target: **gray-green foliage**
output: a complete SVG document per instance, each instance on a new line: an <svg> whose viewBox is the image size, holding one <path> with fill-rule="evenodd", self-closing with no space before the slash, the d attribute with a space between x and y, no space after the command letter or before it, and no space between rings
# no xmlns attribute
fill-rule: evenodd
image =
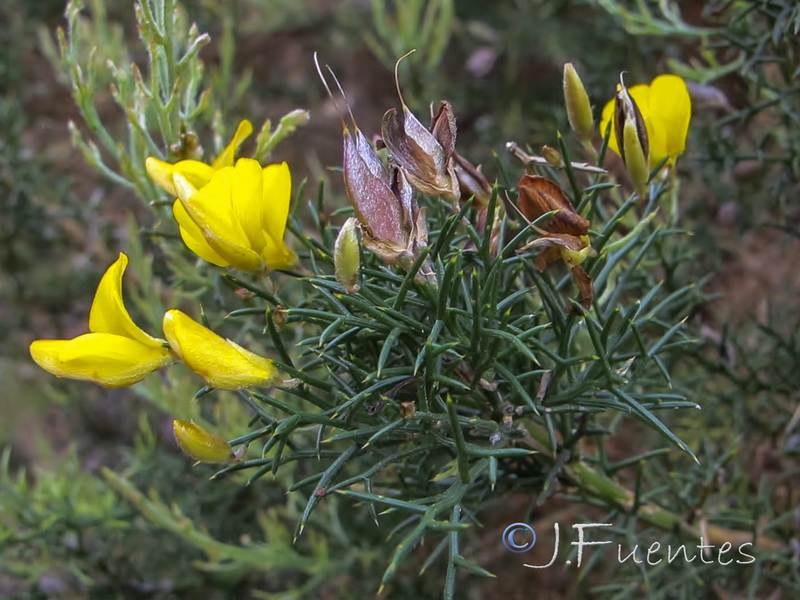
<svg viewBox="0 0 800 600"><path fill-rule="evenodd" d="M766 589L796 589L797 567L776 542L791 536L791 514L785 504L769 503L773 481L765 477L753 483L737 444L751 423L782 438L781 457L790 466L777 485L797 475L790 430L773 425L790 420L797 341L766 326L762 331L775 350L754 356L743 346L744 371L699 344L689 316L704 301L705 257L694 249L689 223L672 224L677 215L664 183L655 181L645 203L613 191L606 176L545 169L541 172L561 183L582 215L591 220L591 242L598 255L585 263L595 282L595 306L585 311L569 299L576 295L567 271L557 264L541 274L533 266L533 254L516 252L536 234L502 211L504 196L512 197L522 167L499 159L493 167L500 182L490 204L500 229L476 229L468 222L474 210L425 199L431 244L409 272L389 268L364 250L359 293L347 294L333 276L333 245L340 223L352 211L320 185L313 201L303 185L296 194L290 226L303 268L274 275L270 282L234 274L192 269L179 241L163 236L171 297L222 307L230 331L256 332L297 386L200 399L203 417L219 420L245 407L251 426L239 423L232 443L252 446L244 462L223 468L207 483L162 449L146 425L127 469L94 478L69 460L63 472L40 476L34 485L4 467L0 548L9 574L32 581L53 565L66 565L87 588L98 585L100 557L72 555L70 539L88 529L91 542L133 556L132 563L147 566L145 537L154 535L176 565L152 571L174 577L176 590L186 593L208 586L248 585L269 597L311 597L341 572L353 572L352 580L334 584L346 594L369 596L384 584L396 595L421 593L410 575L419 567L443 573L436 592L454 598L459 577L492 575L479 558L477 530L485 507L519 492L530 497L531 511L556 495L599 508L616 541L626 545L691 541L708 532L717 545L744 532L762 537L756 568L733 570L714 564L664 564L648 570L596 556L584 569L597 594L615 598L693 598L710 590L704 580L756 597ZM187 154L186 136L211 125L216 135L203 156L213 156L236 123L225 94L238 101L247 89L234 83L235 33L224 28L222 66L208 78L197 52L209 39L191 26L191 14L172 0L144 0L135 4L148 61L133 71L121 32L107 22L102 2L93 2L93 20L83 21L80 2L70 3L57 59L86 123L72 129L86 160L115 183L134 189L167 228L173 227L166 206L142 167L148 154L176 160ZM377 2L369 45L388 66L404 44L421 44L422 73L433 73L458 22L451 2L414 2L414 14L397 13ZM710 31L686 25L669 4L600 2L633 36L712 39ZM754 105L723 118L722 127L778 105L781 120L796 117L796 89L758 76L759 37L753 37L731 67L746 73L760 91ZM791 6L762 2L749 13L737 2L741 14L726 31L728 43L745 21L754 24L747 33L774 34L779 50L791 56ZM171 396L152 378L138 393L154 406L170 412L181 404L174 391L188 389L194 380L170 373ZM125 117L124 132L100 121L95 104L97 91L109 84ZM265 124L255 154L261 159L305 117L291 113L275 130ZM797 169L793 138L776 132L785 174ZM153 323L158 317L156 290L137 296L140 311ZM439 286L418 283L413 275L426 258L434 264ZM637 450L621 457L610 445L634 430ZM749 404L754 397L763 405L778 397L767 417ZM248 289L255 297L244 302L226 289ZM697 66L681 65L681 72L702 82ZM568 164L571 146L552 131ZM765 25L772 8L789 19ZM140 256L138 270L150 281L149 262ZM734 402L733 415L719 404L722 396ZM716 136L728 162L735 152ZM525 55L529 48L508 48L511 58ZM33 566L21 561L27 550L37 557Z"/></svg>

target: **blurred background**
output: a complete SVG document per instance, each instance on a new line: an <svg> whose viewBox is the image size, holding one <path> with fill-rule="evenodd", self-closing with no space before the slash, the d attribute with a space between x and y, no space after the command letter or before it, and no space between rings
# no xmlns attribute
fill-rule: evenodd
<svg viewBox="0 0 800 600"><path fill-rule="evenodd" d="M664 280L696 281L704 296L688 320L698 343L678 376L695 390L702 411L675 417L677 432L698 454L702 466L676 477L689 464L662 458L663 479L672 479L677 512L713 509L764 528L783 543L780 557L750 569L718 569L712 582L698 586L708 598L794 598L798 589L800 390L800 204L800 10L793 1L647 2L556 0L474 0L387 2L360 0L211 0L185 3L188 18L213 39L200 53L213 80L223 121L276 119L296 107L310 110L311 122L277 147L273 158L291 163L294 180L327 181L329 202L344 201L339 174L329 171L341 162L340 116L315 75L313 52L336 71L363 132L369 137L378 133L382 114L397 102L392 70L397 57L417 47L402 87L407 102L419 116L441 98L451 101L457 118L460 150L494 180L503 166L519 171L504 150L508 140L537 149L555 142L555 131L568 132L561 85L563 63L575 63L598 115L624 70L627 84L648 83L657 73L674 72L689 81L694 110L687 151L678 163L681 183L680 226L688 232L679 269L664 269ZM238 544L254 534L252 527L284 494L265 483L247 488L233 480L214 483L177 453L170 436L171 417L130 390L110 390L48 377L31 362L26 347L35 338L69 338L83 332L96 281L121 250L130 250L131 215L145 225L150 215L132 193L101 176L72 145L68 121L82 122L56 61L55 30L64 24L63 0L7 0L0 5L0 368L3 381L0 446L4 451L0 486L0 598L372 598L385 565L381 535L363 518L313 540L313 554L353 553L351 573L321 571L319 584L293 597L283 591L304 581L304 569L246 566L198 568L203 552L120 497L96 472L104 466L133 469L132 479L154 489L216 539ZM528 571L501 546L499 532L511 520L525 520L528 499L517 493L487 507L473 542L472 559L497 575L497 580L469 579L459 593L462 598L698 598L671 589L669 570L645 576L632 571L588 569L580 579L567 569ZM103 57L143 62L131 1L88 2L85 13ZM426 556L423 548L387 598L437 598L437 569L416 575ZM653 433L631 424L610 438L611 453L621 459L658 444ZM592 508L557 495L535 510L541 523L576 521ZM100 117L111 130L124 128L124 116L107 91L96 98ZM421 27L430 6L431 27Z"/></svg>

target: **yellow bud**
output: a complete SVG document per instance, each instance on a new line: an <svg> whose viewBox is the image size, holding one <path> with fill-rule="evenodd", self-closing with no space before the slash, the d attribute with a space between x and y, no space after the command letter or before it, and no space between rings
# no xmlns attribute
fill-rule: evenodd
<svg viewBox="0 0 800 600"><path fill-rule="evenodd" d="M357 282L360 263L360 251L357 233L357 219L351 217L343 224L335 243L334 255L335 275L338 282L344 286L347 293L355 293L360 288Z"/></svg>
<svg viewBox="0 0 800 600"><path fill-rule="evenodd" d="M193 423L181 420L173 420L173 430L176 442L182 451L199 462L208 463L219 463L232 462L238 459L230 444L214 433L205 430Z"/></svg>
<svg viewBox="0 0 800 600"><path fill-rule="evenodd" d="M564 162L562 157L559 151L552 147L544 145L541 152L542 155L549 164L555 167L560 168L564 166Z"/></svg>
<svg viewBox="0 0 800 600"><path fill-rule="evenodd" d="M591 106L588 95L579 76L571 63L565 63L563 74L563 83L565 102L569 123L578 140L585 144L590 142L593 135L594 125Z"/></svg>

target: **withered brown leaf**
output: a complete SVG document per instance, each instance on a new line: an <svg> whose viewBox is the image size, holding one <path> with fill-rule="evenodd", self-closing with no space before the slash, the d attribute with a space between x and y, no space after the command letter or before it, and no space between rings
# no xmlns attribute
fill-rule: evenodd
<svg viewBox="0 0 800 600"><path fill-rule="evenodd" d="M590 222L576 213L571 203L559 185L551 180L541 176L526 174L520 180L518 186L519 197L518 202L519 209L530 223L551 211L558 211L540 228L551 233L579 236L588 235Z"/></svg>
<svg viewBox="0 0 800 600"><path fill-rule="evenodd" d="M577 213L559 185L551 180L541 176L526 174L521 179L518 185L518 206L520 211L529 222L533 222L548 213L555 211L544 223L535 227L542 235L519 250L522 252L537 248L542 250L535 260L534 266L540 271L544 271L549 264L560 259L564 261L570 269L573 281L580 291L579 303L586 309L590 308L593 299L592 278L581 264L593 251L590 246L588 237L590 222Z"/></svg>

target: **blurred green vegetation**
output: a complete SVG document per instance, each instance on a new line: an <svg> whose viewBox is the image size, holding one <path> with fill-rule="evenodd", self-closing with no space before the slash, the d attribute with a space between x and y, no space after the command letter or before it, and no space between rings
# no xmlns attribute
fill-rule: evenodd
<svg viewBox="0 0 800 600"><path fill-rule="evenodd" d="M509 139L536 149L568 130L561 92L561 65L573 60L599 113L623 70L629 82L647 82L658 72L675 72L693 82L694 116L688 151L679 163L682 184L679 227L688 234L659 240L633 281L641 288L661 281L666 294L695 285L684 308L690 315L685 336L697 342L670 354L666 366L674 389L702 407L663 416L665 424L696 453L699 465L630 418L618 414L594 423L598 430L572 449L591 465L604 468L635 493L635 503L663 506L701 529L709 525L763 533L781 544L749 567L672 563L649 569L597 558L565 581L525 569L502 548L499 535L509 522L563 517L561 522L614 521L614 544L679 543L680 536L599 501L562 471L553 471L553 496L531 493L542 477L530 464L502 464L501 497L479 499L484 530L473 529L460 542L465 557L498 575L496 581L460 574L460 598L529 598L531 588L550 598L789 598L798 588L800 411L798 401L800 351L797 260L799 231L800 123L799 8L791 0L724 3L508 0L412 2L421 19L432 18L431 28L401 21L414 12L397 2L258 1L185 3L185 19L212 36L202 53L218 111L198 114L196 128L220 142L240 118L265 115L274 120L298 105L312 110L310 129L284 141L274 155L315 178L330 179L320 214L343 207L336 177L319 167L340 164L337 118L330 117L310 59L314 49L338 71L358 115L367 136L377 132L379 115L396 101L391 76L394 58L415 46L420 60L405 60L400 71L407 100L419 116L441 97L452 101L459 122L459 149L510 188L521 170L502 149ZM125 214L136 210L141 230L148 229L163 206L141 211L132 192L86 168L80 152L69 148L68 118L87 134L54 63L53 27L62 25L63 2L19 2L0 5L0 35L8 49L0 54L0 225L2 372L6 383L0 441L5 447L0 475L0 596L11 598L369 598L375 594L404 522L395 514L382 519L398 531L379 530L367 508L333 495L319 505L307 533L291 544L307 498L287 489L315 473L299 460L248 486L248 471L209 481L212 471L178 455L168 432L171 415L211 422L229 440L247 427L250 409L231 393L214 402L191 401L197 382L181 367L131 390L103 394L86 384L46 380L27 360L26 344L33 338L66 336L82 328L93 288L109 257L122 247L134 258L126 291L139 323L156 327L163 306L200 298L217 325L232 294L221 278L208 290L205 277L178 248L142 234ZM104 60L145 62L129 1L89 2L81 62L95 43L102 90L115 79ZM439 541L432 539L402 567L387 598L440 597L445 568L435 561L420 578L417 574ZM121 139L127 123L108 95L100 98L102 120ZM155 274L182 279L188 290L157 284ZM316 191L312 180L298 199L301 214ZM114 168L114 147L99 153ZM135 184L157 199L153 187L141 180ZM243 333L258 339L260 325ZM174 140L157 140L162 152Z"/></svg>

